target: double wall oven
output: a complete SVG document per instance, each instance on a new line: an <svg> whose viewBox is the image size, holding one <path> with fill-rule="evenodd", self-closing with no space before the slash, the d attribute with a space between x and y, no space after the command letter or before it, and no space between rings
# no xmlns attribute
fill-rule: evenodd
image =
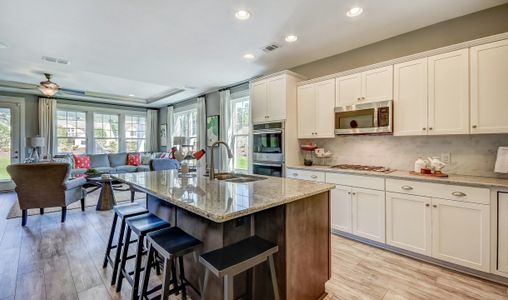
<svg viewBox="0 0 508 300"><path fill-rule="evenodd" d="M257 124L253 126L253 154L252 156L253 166L252 170L254 174L265 175L270 176L283 177L284 173L284 123L278 122L277 123Z"/></svg>

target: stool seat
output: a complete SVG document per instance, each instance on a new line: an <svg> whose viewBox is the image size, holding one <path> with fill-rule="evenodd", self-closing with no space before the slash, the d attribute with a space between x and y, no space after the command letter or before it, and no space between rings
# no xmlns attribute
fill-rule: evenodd
<svg viewBox="0 0 508 300"><path fill-rule="evenodd" d="M122 219L127 216L131 216L143 214L148 212L148 210L141 206L135 203L130 203L128 204L118 205L114 207L114 211L117 216Z"/></svg>
<svg viewBox="0 0 508 300"><path fill-rule="evenodd" d="M202 244L202 242L194 237L188 234L179 227L171 227L153 232L148 234L147 237L149 241L154 247L158 252L164 256L181 256L194 251L194 248Z"/></svg>
<svg viewBox="0 0 508 300"><path fill-rule="evenodd" d="M148 214L144 214L137 216L132 217L127 219L127 224L130 229L137 235L145 235L149 232L165 228L171 225L153 214L149 213Z"/></svg>
<svg viewBox="0 0 508 300"><path fill-rule="evenodd" d="M201 262L215 274L220 277L227 273L236 266L244 263L254 258L259 257L265 260L268 256L272 255L278 251L278 247L276 244L263 239L257 236L253 236L236 243L224 247L201 255L199 259Z"/></svg>

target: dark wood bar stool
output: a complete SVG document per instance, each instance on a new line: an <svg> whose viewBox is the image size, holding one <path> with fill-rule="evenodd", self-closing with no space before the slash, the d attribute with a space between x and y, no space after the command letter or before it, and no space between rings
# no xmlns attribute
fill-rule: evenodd
<svg viewBox="0 0 508 300"><path fill-rule="evenodd" d="M114 206L114 216L109 237L106 251L103 263L103 268L107 268L108 262L112 267L112 274L111 285L114 285L116 282L120 260L121 252L124 241L123 239L126 225L126 220L127 218L143 214L149 211L142 206L135 203L129 203L131 204L120 205ZM116 227L119 217L121 221L120 229L117 240L116 245L113 245L114 236L116 231ZM111 250L117 248L115 258L111 258ZM129 241L129 244L134 242L136 241Z"/></svg>
<svg viewBox="0 0 508 300"><path fill-rule="evenodd" d="M132 287L132 292L131 299L138 299L139 284L141 271L142 271L141 265L143 254L147 251L144 251L144 240L146 235L151 232L170 227L169 223L159 218L152 213L145 214L128 218L126 222L126 230L124 246L122 249L122 254L120 264L120 268L117 281L116 292L122 291L121 290L123 279L125 278ZM137 236L137 248L134 257L128 257L128 252L129 248L127 244L131 237L133 231ZM135 258L134 271L128 271L126 265L127 259Z"/></svg>
<svg viewBox="0 0 508 300"><path fill-rule="evenodd" d="M190 253L196 254L196 249L203 244L201 241L188 234L178 227L171 227L147 234L147 238L149 245L148 256L144 267L145 271L142 283L141 299L145 298L148 299L148 296L162 288L161 299L168 299L169 295L182 292L182 299L187 299L186 287L188 284L184 271L183 256ZM163 258L164 265L163 280L162 284L150 290L147 290L150 276L150 269L154 262L155 252L159 256ZM179 269L177 277L176 266L177 259ZM173 284L173 288L170 290L170 284ZM176 281L179 276L180 284Z"/></svg>
<svg viewBox="0 0 508 300"><path fill-rule="evenodd" d="M250 269L268 260L275 300L279 300L279 294L275 269L274 267L273 254L278 252L278 247L276 244L263 239L257 236L253 236L238 242L227 246L201 255L199 260L206 268L203 288L202 293L202 299L206 299L206 290L210 271L219 278L223 278L224 290L224 300L233 300L233 280L234 276Z"/></svg>

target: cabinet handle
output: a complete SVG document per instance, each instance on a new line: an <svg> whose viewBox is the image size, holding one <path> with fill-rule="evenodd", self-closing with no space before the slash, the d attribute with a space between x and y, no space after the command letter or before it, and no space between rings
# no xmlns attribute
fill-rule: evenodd
<svg viewBox="0 0 508 300"><path fill-rule="evenodd" d="M431 127L429 127L429 130L433 130L433 128Z"/></svg>
<svg viewBox="0 0 508 300"><path fill-rule="evenodd" d="M351 195L351 192L348 192L349 195Z"/></svg>
<svg viewBox="0 0 508 300"><path fill-rule="evenodd" d="M359 101L362 99L359 97L356 99Z"/></svg>
<svg viewBox="0 0 508 300"><path fill-rule="evenodd" d="M437 208L437 205L433 205L434 208Z"/></svg>
<svg viewBox="0 0 508 300"><path fill-rule="evenodd" d="M462 192L452 192L452 194L453 196L462 197L466 196L466 194Z"/></svg>
<svg viewBox="0 0 508 300"><path fill-rule="evenodd" d="M427 204L424 205L427 207L429 207L431 205L427 203Z"/></svg>
<svg viewBox="0 0 508 300"><path fill-rule="evenodd" d="M319 177L315 175L313 175L312 174L311 178L315 179Z"/></svg>
<svg viewBox="0 0 508 300"><path fill-rule="evenodd" d="M427 129L425 127L421 129L424 131Z"/></svg>
<svg viewBox="0 0 508 300"><path fill-rule="evenodd" d="M363 100L365 100L365 97L360 98Z"/></svg>
<svg viewBox="0 0 508 300"><path fill-rule="evenodd" d="M298 173L292 173L293 176L297 177L298 175Z"/></svg>
<svg viewBox="0 0 508 300"><path fill-rule="evenodd" d="M412 190L413 190L413 187L409 186L403 186L400 188L407 191Z"/></svg>
<svg viewBox="0 0 508 300"><path fill-rule="evenodd" d="M472 128L475 129L477 128L477 125L473 125Z"/></svg>
<svg viewBox="0 0 508 300"><path fill-rule="evenodd" d="M352 195L356 195L356 192L353 192Z"/></svg>

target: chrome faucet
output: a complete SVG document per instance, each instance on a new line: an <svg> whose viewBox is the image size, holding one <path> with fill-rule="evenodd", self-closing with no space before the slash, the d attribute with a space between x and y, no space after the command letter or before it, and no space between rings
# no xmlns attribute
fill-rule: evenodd
<svg viewBox="0 0 508 300"><path fill-rule="evenodd" d="M227 143L226 143L223 141L216 141L218 142L214 142L211 147L211 158L210 156L211 161L210 166L211 164L209 175L210 180L214 180L215 178L214 156L214 147L217 146L219 150L219 145L222 144L226 147L227 151L227 154L229 159L233 158L233 155L231 150Z"/></svg>

